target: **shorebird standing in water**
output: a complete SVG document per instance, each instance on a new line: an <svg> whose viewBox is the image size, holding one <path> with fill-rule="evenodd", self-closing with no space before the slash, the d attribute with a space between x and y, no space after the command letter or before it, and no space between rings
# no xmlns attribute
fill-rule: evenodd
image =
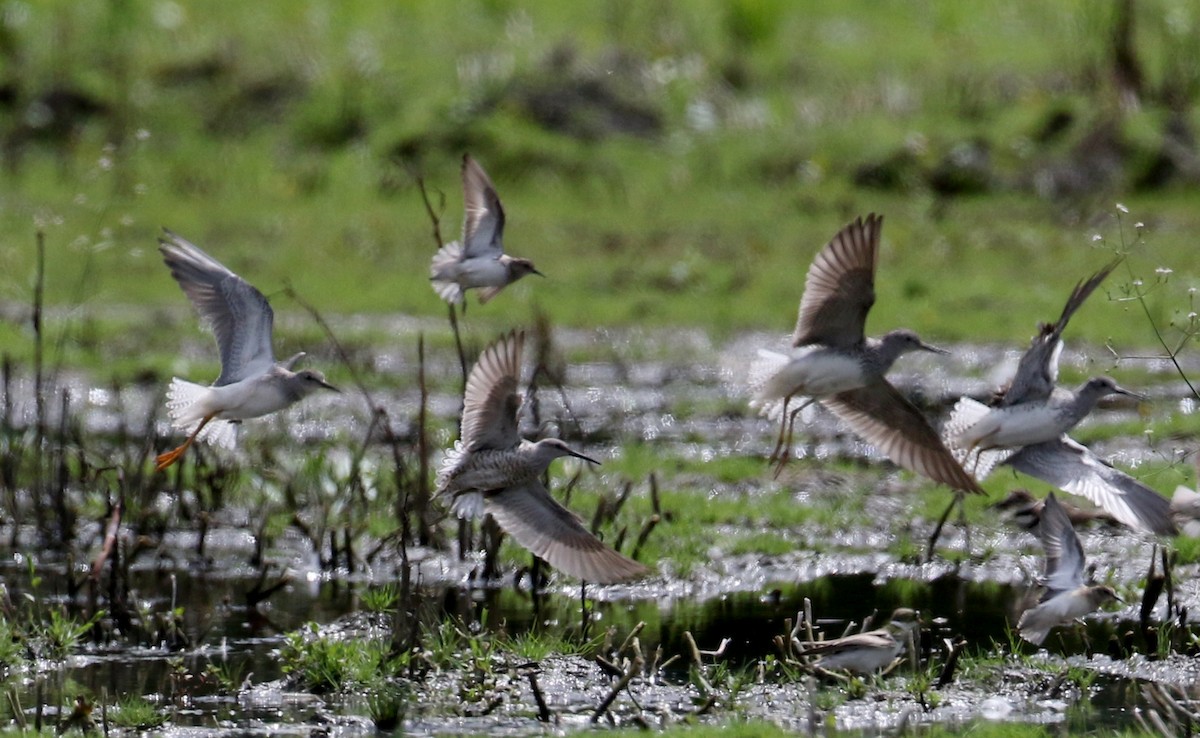
<svg viewBox="0 0 1200 738"><path fill-rule="evenodd" d="M1169 535L1175 532L1169 502L1157 492L1100 460L1089 450L1066 435L1106 395L1119 394L1141 398L1106 376L1090 379L1074 392L1055 387L1062 345L1061 334L1072 314L1114 268L1116 261L1075 286L1056 324L1043 324L1020 361L1011 385L1000 393L992 407L966 397L959 400L944 428L946 440L960 459L982 480L1000 463L1054 485L1065 492L1084 496L1122 523L1137 530Z"/></svg>
<svg viewBox="0 0 1200 738"><path fill-rule="evenodd" d="M177 461L197 438L230 448L234 440L232 423L269 414L287 407L320 389L338 390L325 381L321 373L309 370L293 372L292 367L305 354L299 353L283 362L276 363L272 349L273 311L261 292L197 247L165 228L158 247L172 274L200 315L202 322L214 333L220 353L222 371L215 383L207 387L174 377L168 391L168 411L175 427L188 430L189 434L183 445L156 457L156 469L161 471Z"/></svg>
<svg viewBox="0 0 1200 738"><path fill-rule="evenodd" d="M880 448L894 463L957 490L982 494L983 490L962 468L921 412L886 380L885 374L900 355L914 350L947 353L924 343L914 332L902 329L889 332L880 339L868 339L863 335L866 317L875 300L874 281L883 217L872 214L848 224L816 255L808 272L789 355L760 350L761 359L751 372L761 378L751 406L758 406L766 415L780 414L780 433L772 458L781 468L787 460L796 413L817 400L870 443ZM797 395L809 398L789 412L788 405Z"/></svg>
<svg viewBox="0 0 1200 738"><path fill-rule="evenodd" d="M494 297L508 285L529 274L541 274L528 259L512 257L504 253L502 239L505 220L504 210L493 184L481 166L468 154L463 156L462 173L465 209L462 242L455 241L441 247L432 258L430 277L434 291L444 300L453 305L463 305L466 289L479 288L479 301L482 305Z"/></svg>
<svg viewBox="0 0 1200 738"><path fill-rule="evenodd" d="M844 670L859 674L873 674L890 666L909 644L912 633L919 624L918 614L909 608L899 608L893 612L889 623L883 628L823 641L792 641L799 657L819 657L818 666L826 670Z"/></svg>
<svg viewBox="0 0 1200 738"><path fill-rule="evenodd" d="M518 432L518 415L522 399L518 391L524 332L515 332L501 338L484 350L470 373L465 391L460 440L448 451L437 475L437 494L453 496L452 508L459 517L478 517L486 512L520 544L553 566L582 580L610 584L647 575L646 567L608 547L584 527L579 518L552 498L541 479L552 460L569 455L596 464L600 462L575 450L559 439L548 438L533 442L522 440Z"/></svg>
<svg viewBox="0 0 1200 738"><path fill-rule="evenodd" d="M1046 554L1044 577L1045 592L1038 605L1024 612L1018 622L1018 631L1021 637L1032 643L1040 645L1053 627L1070 622L1094 611L1107 602L1121 601L1112 588L1105 585L1090 585L1085 583L1086 559L1079 539L1066 512L1051 493L1047 498L1037 530Z"/></svg>

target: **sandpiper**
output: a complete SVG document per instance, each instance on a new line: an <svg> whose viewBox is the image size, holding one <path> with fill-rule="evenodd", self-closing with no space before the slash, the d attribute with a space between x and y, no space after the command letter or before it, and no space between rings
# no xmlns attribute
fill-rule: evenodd
<svg viewBox="0 0 1200 738"><path fill-rule="evenodd" d="M514 331L486 348L470 372L465 391L460 440L447 453L436 478L439 495L453 495L452 507L459 517L477 517L486 512L520 544L556 568L584 580L602 583L618 582L641 577L649 572L644 566L610 548L585 528L579 518L551 497L541 479L552 460L569 455L598 465L596 460L572 449L560 439L546 438L533 443L522 439L518 432L518 415L521 403L518 387L525 333Z"/></svg>
<svg viewBox="0 0 1200 738"><path fill-rule="evenodd" d="M826 670L844 670L859 674L873 674L890 666L909 644L912 633L918 624L918 614L909 608L899 608L893 612L889 623L883 628L823 641L801 641L794 639L793 643L799 657L819 657L817 665Z"/></svg>
<svg viewBox="0 0 1200 738"><path fill-rule="evenodd" d="M504 253L502 240L505 221L504 211L494 186L482 167L468 154L463 156L462 171L465 210L462 240L446 244L435 253L431 262L430 278L434 290L446 303L463 304L466 289L479 288L479 303L486 303L508 285L529 274L541 274L528 259L512 257Z"/></svg>
<svg viewBox="0 0 1200 738"><path fill-rule="evenodd" d="M200 315L202 323L214 332L221 359L221 374L212 386L207 387L175 377L169 386L167 407L174 426L188 431L189 435L182 445L157 457L156 470L163 470L178 460L197 438L230 448L234 440L233 423L269 414L287 407L320 389L338 390L326 382L322 373L310 370L292 372L292 367L305 354L299 353L283 362L275 362L272 346L273 311L261 292L197 247L165 228L158 247L172 274Z"/></svg>
<svg viewBox="0 0 1200 738"><path fill-rule="evenodd" d="M1011 491L1005 499L989 506L994 509L1005 511L1012 522L1027 530L1034 530L1039 524L1046 502L1038 499L1027 490L1018 488ZM1101 522L1107 525L1115 526L1120 524L1116 518L1103 510L1085 509L1060 501L1059 505L1063 508L1074 527L1079 527L1095 522Z"/></svg>
<svg viewBox="0 0 1200 738"><path fill-rule="evenodd" d="M1144 397L1120 386L1110 377L1101 376L1090 379L1073 392L1055 388L1047 398L991 407L967 397L960 399L946 425L947 442L952 448L965 449L964 458L975 459L976 465L967 465L983 477L986 473L980 473L981 452L1015 448L1055 440L1073 428L1092 411L1100 400L1112 394L1119 394L1139 399Z"/></svg>
<svg viewBox="0 0 1200 738"><path fill-rule="evenodd" d="M790 354L760 351L761 360L753 372L762 377L752 404L771 416L778 410L781 416L780 433L772 459L778 458L781 467L786 461L796 414L813 401L819 401L867 441L883 450L894 463L958 490L983 493L943 443L922 413L886 380L884 375L900 355L914 350L947 353L925 343L910 330L893 330L879 339L864 338L864 321L875 299L874 280L883 217L872 214L848 224L816 255L808 271ZM788 405L796 395L809 398L789 413Z"/></svg>
<svg viewBox="0 0 1200 738"><path fill-rule="evenodd" d="M1043 324L1020 361L1012 382L994 398L992 407L965 396L956 405L944 429L947 443L979 480L985 478L1000 463L1054 485L1065 492L1086 497L1122 523L1135 529L1168 535L1176 532L1167 501L1160 494L1100 460L1089 450L1066 435L1104 397L1115 393L1142 399L1106 376L1092 378L1073 392L1055 387L1062 344L1061 335L1070 317L1115 266L1114 262L1076 286L1056 324Z"/></svg>
<svg viewBox="0 0 1200 738"><path fill-rule="evenodd" d="M1106 585L1090 585L1085 582L1086 559L1079 539L1065 511L1052 494L1047 497L1037 533L1047 554L1043 581L1046 591L1038 605L1024 612L1018 622L1018 631L1021 637L1032 643L1040 645L1053 627L1070 622L1094 611L1107 602L1121 601L1112 588Z"/></svg>

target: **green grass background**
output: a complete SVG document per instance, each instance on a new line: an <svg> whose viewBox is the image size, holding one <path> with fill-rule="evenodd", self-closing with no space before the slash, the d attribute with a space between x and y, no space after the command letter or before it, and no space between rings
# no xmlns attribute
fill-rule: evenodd
<svg viewBox="0 0 1200 738"><path fill-rule="evenodd" d="M2 111L10 145L0 189L0 350L26 357L37 230L46 235L48 299L68 362L124 374L178 349L182 296L154 250L156 234L165 225L191 239L274 298L278 313L299 310L279 294L288 285L324 313L444 315L426 277L435 245L414 177L423 175L442 210L443 235L457 238L461 220L460 157L469 150L489 169L508 211L507 249L533 259L548 279L528 278L470 317L487 330L528 322L539 308L567 326L701 326L719 339L747 329L789 332L811 255L846 221L872 210L886 215L885 241L870 332L905 324L936 340L1027 341L1036 321L1055 317L1071 286L1124 248L1133 254L1106 286L1111 299L1136 278L1151 286L1160 267L1174 270L1148 299L1152 318L1177 341L1185 334L1200 255L1193 236L1200 221L1200 173L1152 187L1138 185L1172 118L1195 127L1200 76L1200 8L1182 0L1137 2L1135 44L1148 89L1140 108L1121 107L1111 74L1113 4L1071 0L991 4L857 0L795 3L779 0L560 3L536 1L205 3L117 0L106 3L45 2L13 5L4 14L0 46L14 102ZM1084 192L1053 198L1038 193L1031 180L1045 163L1067 162L1088 133L1113 125L1124 148L1119 176ZM574 106L570 132L540 123L525 101L536 92L563 99L588 85L655 116L661 125L649 136L609 131L604 107ZM1072 325L1070 338L1133 347L1154 346L1149 323L1136 304L1094 298ZM64 135L24 135L37 97L54 88L74 90L105 106ZM981 191L940 195L924 176L962 147L981 142L988 148L989 176ZM864 166L895 166L887 187L856 185ZM1060 138L1040 143L1038 134L1058 114L1072 121Z"/></svg>

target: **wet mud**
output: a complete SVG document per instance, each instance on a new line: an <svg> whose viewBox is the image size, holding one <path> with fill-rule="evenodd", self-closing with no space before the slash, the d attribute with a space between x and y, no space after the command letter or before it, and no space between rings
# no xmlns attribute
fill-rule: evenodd
<svg viewBox="0 0 1200 738"><path fill-rule="evenodd" d="M699 462L685 486L746 501L785 489L797 504L835 505L852 478L871 477L854 525L813 521L776 532L795 546L782 553L729 552L714 544L703 562L685 567L647 560L657 573L644 582L596 588L556 576L535 593L529 576L506 567L496 579L481 579L483 561L446 546L376 547L371 562L330 569L311 539L292 526L272 536L265 551L258 540L258 512L229 501L204 522L202 554L197 521L166 521L152 552L131 564L129 587L138 607L168 620L137 639L107 637L104 622L62 663L34 659L6 683L27 722L59 720L47 694L69 683L100 705L119 695L143 695L166 719L167 735L368 735L376 730L370 693L350 691L315 693L287 671L286 638L317 623L314 637L395 639L393 619L365 607L370 591L404 580L406 600L390 608L409 615L408 632L428 634L450 620L467 634L459 669L425 660L410 668L399 726L413 733L543 734L545 718L565 731L601 724L660 727L689 719L720 722L733 716L759 718L796 730L891 730L916 723L1063 722L1077 728L1132 726L1136 712L1162 706L1147 695L1147 685L1184 691L1199 680L1192 656L1198 589L1195 564L1174 566L1170 605L1159 597L1148 616L1164 637L1150 643L1141 624L1142 588L1159 550L1152 538L1102 526L1081 532L1084 547L1099 576L1127 595L1127 602L1055 632L1042 651L1020 642L1012 630L1041 570L1041 553L1032 536L997 517L964 534L953 526L933 562L895 551L898 537L922 544L934 522L911 512L924 481L898 471L822 411L805 420L788 469L774 480L765 460L774 442L773 425L746 408L744 379L756 348L779 344L776 336L748 335L717 345L698 332L562 332L555 337L566 368L562 387L540 386L522 429L586 439L589 453L614 460L631 444L650 446L664 465ZM810 610L817 632L834 638L902 605L920 610L924 624L914 658L887 677L841 684L789 666L778 642ZM1 570L12 614L33 599L70 609L87 597L88 562L29 545L40 537L33 521L5 516ZM950 360L907 357L890 377L930 415L942 415L960 394L985 395L1019 356L1015 349L959 345ZM371 416L366 398L317 397L280 418L245 424L242 445L277 444L281 464L302 465L306 453L333 438L364 438ZM96 387L80 374L61 378L82 435L107 438L150 424L165 436L160 386ZM1153 397L1148 406L1102 409L1078 431L1136 421L1151 429L1164 417L1192 414L1194 405L1167 362L1140 362L1138 390ZM1100 434L1092 449L1128 470L1153 462L1182 464L1196 438L1125 434ZM437 381L428 399L434 447L450 445L458 405L453 354L437 353L423 369ZM394 409L387 419L395 436L411 440L420 389L400 380L371 386L371 402ZM534 659L503 647L472 655L485 641L547 633L589 647L586 654L549 653ZM1064 372L1120 374L1103 348L1064 354ZM761 474L730 480L704 474L703 464L730 457L762 458ZM409 350L397 349L368 357L369 366L392 377L414 376L418 365ZM34 413L31 378L17 376L11 387L13 425L27 424ZM103 519L80 520L76 540L102 541ZM946 684L935 687L955 642L968 644ZM252 468L242 485L269 484L271 472ZM623 669L632 671L626 687L602 710ZM158 503L169 519L178 491L164 490ZM600 485L620 486L622 478L599 468ZM636 628L638 658L622 641ZM259 601L252 595L278 585Z"/></svg>

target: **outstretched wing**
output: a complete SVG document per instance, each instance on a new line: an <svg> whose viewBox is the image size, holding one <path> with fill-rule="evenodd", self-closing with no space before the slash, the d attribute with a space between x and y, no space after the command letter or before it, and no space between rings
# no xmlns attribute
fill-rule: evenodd
<svg viewBox="0 0 1200 738"><path fill-rule="evenodd" d="M498 258L503 252L502 239L505 217L498 195L489 177L480 165L467 154L463 157L462 172L465 211L463 233L464 257L469 258L485 257Z"/></svg>
<svg viewBox="0 0 1200 738"><path fill-rule="evenodd" d="M641 577L648 573L646 567L610 548L585 528L578 517L556 501L539 481L533 480L525 483L485 495L485 508L502 528L524 547L556 568L580 579L601 583L612 583Z"/></svg>
<svg viewBox="0 0 1200 738"><path fill-rule="evenodd" d="M833 346L852 347L862 343L866 317L875 299L873 285L883 216L869 214L864 222L861 217L844 227L814 258L808 272L792 342L794 347L817 342Z"/></svg>
<svg viewBox="0 0 1200 738"><path fill-rule="evenodd" d="M514 331L497 340L483 351L469 375L465 391L461 433L462 444L470 451L486 449L505 450L515 448L520 442L518 427L518 413L521 402L518 386L525 335L523 331Z"/></svg>
<svg viewBox="0 0 1200 738"><path fill-rule="evenodd" d="M1051 394L1057 381L1059 356L1062 348L1061 336L1072 315L1118 264L1117 259L1087 279L1077 284L1065 305L1058 321L1054 324L1042 324L1039 334L1033 339L1029 348L1022 356L1010 386L1004 392L1000 401L1002 407L1028 402L1046 400Z"/></svg>
<svg viewBox="0 0 1200 738"><path fill-rule="evenodd" d="M1134 529L1164 535L1176 534L1176 528L1171 516L1169 501L1157 492L1101 460L1085 447L1065 435L1055 440L1026 446L1003 462L1021 472L1042 480L1066 492L1084 497L1110 514L1120 522Z"/></svg>
<svg viewBox="0 0 1200 738"><path fill-rule="evenodd" d="M201 321L213 331L220 352L222 371L215 385L226 385L263 373L275 365L272 347L273 310L261 292L197 247L169 230L164 229L159 248L172 274L201 316Z"/></svg>
<svg viewBox="0 0 1200 738"><path fill-rule="evenodd" d="M1038 534L1046 554L1044 577L1048 593L1043 599L1047 599L1057 593L1072 590L1084 584L1085 558L1081 543L1066 512L1051 492L1046 499L1037 529Z"/></svg>
<svg viewBox="0 0 1200 738"><path fill-rule="evenodd" d="M839 393L820 402L845 422L861 437L884 452L894 463L955 489L981 494L985 493L978 484L962 467L946 447L920 411L884 379L880 379L864 387Z"/></svg>

